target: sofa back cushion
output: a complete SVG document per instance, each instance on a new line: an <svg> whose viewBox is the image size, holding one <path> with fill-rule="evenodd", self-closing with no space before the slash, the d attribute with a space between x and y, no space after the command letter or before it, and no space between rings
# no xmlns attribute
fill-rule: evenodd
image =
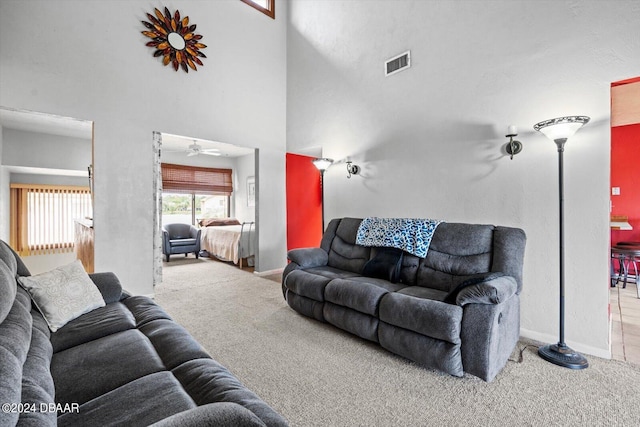
<svg viewBox="0 0 640 427"><path fill-rule="evenodd" d="M371 248L359 246L355 244L358 228L362 220L351 218L333 219L327 228L323 239L322 246L328 253L328 266L356 273L361 273L365 264L370 258Z"/></svg>
<svg viewBox="0 0 640 427"><path fill-rule="evenodd" d="M416 269L415 284L447 292L451 290L459 283L474 274L490 272L492 267L493 237L494 226L456 223L441 223L435 232L426 258L420 260ZM406 264L403 269L412 266Z"/></svg>
<svg viewBox="0 0 640 427"><path fill-rule="evenodd" d="M11 308L0 324L0 403L7 404L25 402L21 399L23 368L30 347L32 330L31 303L27 293L21 289L16 289L15 298L11 300ZM16 425L18 418L18 411L0 411L0 426ZM0 270L4 278L10 275L9 270L5 263L1 261Z"/></svg>

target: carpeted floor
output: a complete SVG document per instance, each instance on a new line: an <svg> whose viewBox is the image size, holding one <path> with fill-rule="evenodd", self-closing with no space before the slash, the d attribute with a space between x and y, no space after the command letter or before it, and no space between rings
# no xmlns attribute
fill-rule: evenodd
<svg viewBox="0 0 640 427"><path fill-rule="evenodd" d="M468 375L458 378L423 368L388 352L378 346L327 325L299 315L287 306L282 296L280 284L218 261L177 258L165 266L163 283L156 287L156 300L205 347L212 357L227 367L246 385L289 420L292 426L529 426L537 425L590 426L640 426L640 365L589 357L590 368L576 372L550 364L537 357L535 343L521 342L504 369L491 384Z"/></svg>

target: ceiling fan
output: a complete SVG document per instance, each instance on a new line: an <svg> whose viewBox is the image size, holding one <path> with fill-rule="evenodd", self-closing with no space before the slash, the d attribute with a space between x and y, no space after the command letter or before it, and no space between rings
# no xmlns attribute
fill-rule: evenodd
<svg viewBox="0 0 640 427"><path fill-rule="evenodd" d="M215 148L202 148L202 146L198 144L194 141L194 143L189 146L186 151L188 157L192 156L196 156L201 154L215 156L220 156L221 154L219 149Z"/></svg>

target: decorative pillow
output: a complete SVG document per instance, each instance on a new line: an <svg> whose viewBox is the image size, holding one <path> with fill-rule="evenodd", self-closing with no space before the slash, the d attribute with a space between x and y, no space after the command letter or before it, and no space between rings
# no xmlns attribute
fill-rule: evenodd
<svg viewBox="0 0 640 427"><path fill-rule="evenodd" d="M235 218L207 218L199 221L200 227L215 226L239 225L242 224Z"/></svg>
<svg viewBox="0 0 640 427"><path fill-rule="evenodd" d="M365 276L384 279L394 283L398 282L400 278L400 273L402 262L403 251L401 249L384 247L378 247L377 250L376 255L364 265L362 274Z"/></svg>
<svg viewBox="0 0 640 427"><path fill-rule="evenodd" d="M55 332L67 323L85 313L106 305L101 293L85 271L80 261L76 260L72 263L38 275L18 278L20 285L29 292L33 301L45 319L51 331Z"/></svg>

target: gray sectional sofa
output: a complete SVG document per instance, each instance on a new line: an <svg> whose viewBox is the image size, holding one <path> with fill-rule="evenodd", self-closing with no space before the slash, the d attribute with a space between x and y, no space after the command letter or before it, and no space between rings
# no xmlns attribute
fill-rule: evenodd
<svg viewBox="0 0 640 427"><path fill-rule="evenodd" d="M219 364L180 326L148 297L126 295L115 275L106 272L89 275L104 300L103 306L78 316L52 333L49 318L43 316L27 291L17 284L16 278L31 276L24 264L6 243L0 241L0 405L0 425L51 426L99 426L116 425L139 426L200 426L211 425L256 426L287 426L287 421L241 383L225 368Z"/></svg>
<svg viewBox="0 0 640 427"><path fill-rule="evenodd" d="M283 273L282 287L284 296L289 306L301 314L330 324L368 340L378 343L387 350L412 360L426 367L437 369L461 377L465 372L491 382L504 366L519 338L522 273L526 237L522 229L486 225L441 222L434 231L425 259L402 252L400 259L388 256L384 248L356 245L356 236L362 220L355 218L333 219L327 226L319 248L294 249L288 252L289 263Z"/></svg>

